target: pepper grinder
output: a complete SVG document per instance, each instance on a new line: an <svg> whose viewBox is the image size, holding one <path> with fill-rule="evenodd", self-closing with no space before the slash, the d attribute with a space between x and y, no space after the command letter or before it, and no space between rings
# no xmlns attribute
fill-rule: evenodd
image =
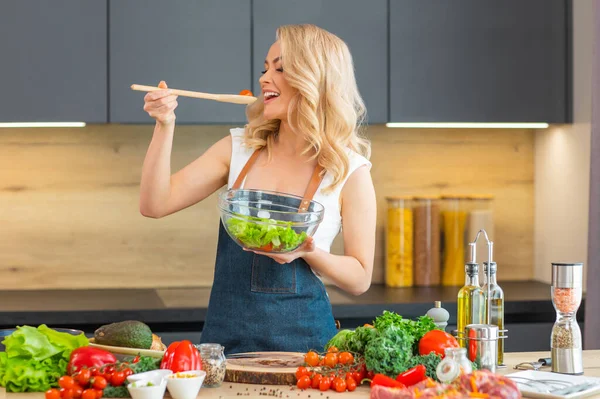
<svg viewBox="0 0 600 399"><path fill-rule="evenodd" d="M441 307L441 301L434 301L434 308L431 308L425 315L432 318L437 327L445 331L448 324L449 316L449 312L445 309Z"/></svg>
<svg viewBox="0 0 600 399"><path fill-rule="evenodd" d="M564 374L583 374L582 347L581 332L576 320L576 314L582 300L582 279L583 263L552 263L552 281L551 290L552 302L557 314L557 318L552 330L551 341L552 371Z"/></svg>

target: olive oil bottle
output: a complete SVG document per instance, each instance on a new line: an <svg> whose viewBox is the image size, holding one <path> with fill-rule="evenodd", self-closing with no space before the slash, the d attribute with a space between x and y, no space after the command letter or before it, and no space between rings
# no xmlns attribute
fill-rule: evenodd
<svg viewBox="0 0 600 399"><path fill-rule="evenodd" d="M470 324L485 324L486 320L486 300L484 292L479 284L479 264L470 262L465 264L465 285L459 291L457 300L458 304L457 315L457 327L460 344L462 347L466 347L465 336L465 327Z"/></svg>
<svg viewBox="0 0 600 399"><path fill-rule="evenodd" d="M503 291L497 283L496 274L497 276L497 266L496 262L492 262L489 272L491 280L487 281L488 266L489 268L488 262L484 262L484 285L482 289L486 297L489 283L490 303L491 301L490 317L489 324L498 326L499 331L504 330L504 296ZM497 365L503 365L504 339L498 339L498 352Z"/></svg>

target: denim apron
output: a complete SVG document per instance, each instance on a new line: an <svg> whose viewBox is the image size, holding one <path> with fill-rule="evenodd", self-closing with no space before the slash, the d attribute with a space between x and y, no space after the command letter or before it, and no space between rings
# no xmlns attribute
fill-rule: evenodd
<svg viewBox="0 0 600 399"><path fill-rule="evenodd" d="M201 336L201 343L213 342L223 345L227 354L262 351L275 351L306 352L311 349L322 350L324 346L337 332L330 302L323 283L313 272L305 260L300 258L286 264L280 264L268 257L244 250L230 238L220 221L214 280L203 330ZM318 166L307 188L302 204L309 204L322 179ZM232 188L239 188L260 150L256 150L245 165Z"/></svg>

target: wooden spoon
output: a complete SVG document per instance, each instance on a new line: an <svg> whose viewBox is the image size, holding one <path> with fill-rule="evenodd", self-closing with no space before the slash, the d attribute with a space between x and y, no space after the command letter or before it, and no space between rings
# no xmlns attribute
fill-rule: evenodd
<svg viewBox="0 0 600 399"><path fill-rule="evenodd" d="M188 97L212 100L221 102L225 102L239 104L251 104L258 99L252 96L244 95L220 94L214 94L183 90L168 88L173 94L181 96ZM131 89L137 91L150 92L160 90L164 90L166 89L153 86L149 86L134 84L131 85Z"/></svg>

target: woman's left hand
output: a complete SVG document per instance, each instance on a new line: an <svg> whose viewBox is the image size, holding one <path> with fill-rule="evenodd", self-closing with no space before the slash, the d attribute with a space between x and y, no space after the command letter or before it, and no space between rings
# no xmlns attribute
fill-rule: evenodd
<svg viewBox="0 0 600 399"><path fill-rule="evenodd" d="M286 253L276 253L257 251L251 251L257 254L262 255L269 257L274 260L280 264L284 264L292 262L296 259L301 258L314 251L315 247L314 241L312 237L307 237L305 241L296 250ZM244 249L246 252L251 250Z"/></svg>

